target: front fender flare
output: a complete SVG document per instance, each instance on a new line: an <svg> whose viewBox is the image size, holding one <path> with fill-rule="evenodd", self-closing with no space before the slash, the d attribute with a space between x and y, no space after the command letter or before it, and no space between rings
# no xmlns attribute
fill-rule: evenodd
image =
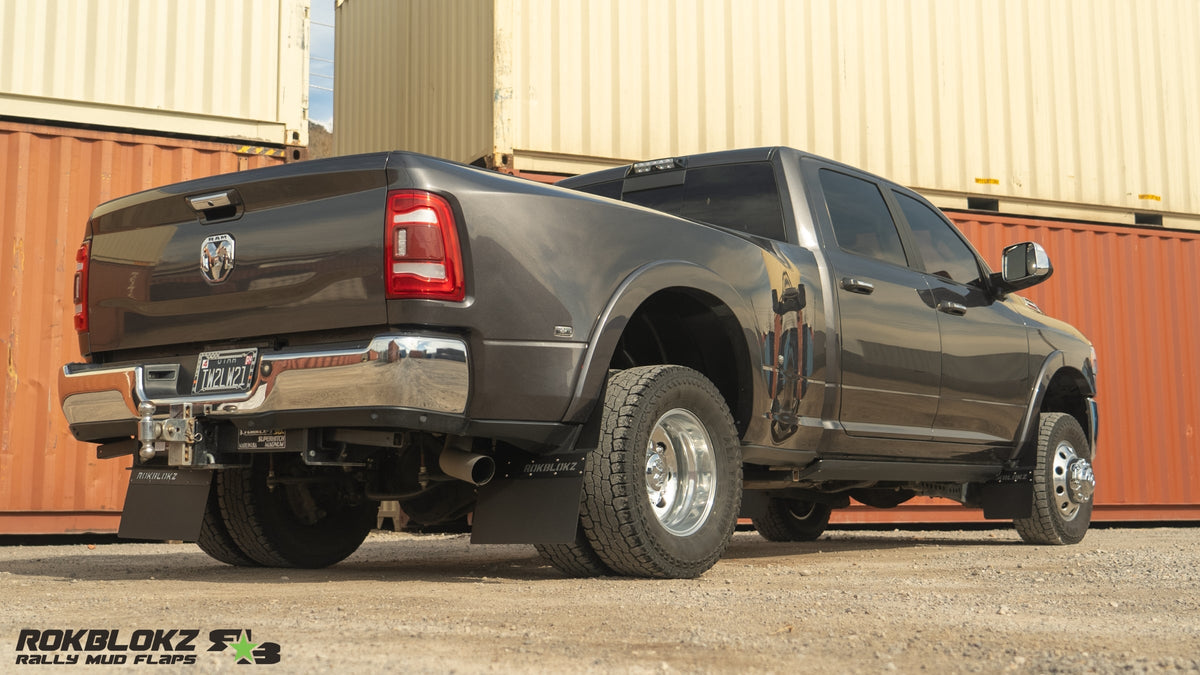
<svg viewBox="0 0 1200 675"><path fill-rule="evenodd" d="M1023 456L1036 445L1038 424L1037 415L1042 408L1051 383L1059 372L1069 369L1074 369L1067 361L1067 353L1056 349L1046 356L1038 373L1033 382L1034 386L1031 392L1026 412L1015 438L1013 460ZM1085 369L1080 369L1080 382L1086 385L1080 388L1089 400L1085 408L1089 418L1089 424L1082 425L1094 448L1097 432L1096 410L1091 398L1095 396L1094 385L1083 373Z"/></svg>

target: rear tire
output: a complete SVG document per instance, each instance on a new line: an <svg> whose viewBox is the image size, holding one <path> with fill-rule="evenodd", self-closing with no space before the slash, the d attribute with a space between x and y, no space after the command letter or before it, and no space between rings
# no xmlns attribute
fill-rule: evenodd
<svg viewBox="0 0 1200 675"><path fill-rule="evenodd" d="M217 489L217 478L215 475L211 485L207 503L197 544L201 550L216 560L230 565L247 567L260 565L256 561L246 555L233 539L220 511Z"/></svg>
<svg viewBox="0 0 1200 675"><path fill-rule="evenodd" d="M352 554L361 544L375 524L377 505L365 499L348 485L348 479L338 471L308 467L296 457L284 455L257 455L250 468L225 470L218 474L217 486L220 507L232 539L249 558L262 565L272 567L321 568L337 563ZM328 481L304 482L309 479L325 477Z"/></svg>
<svg viewBox="0 0 1200 675"><path fill-rule="evenodd" d="M566 576L582 578L611 575L612 571L603 561L589 542L582 528L578 527L574 543L566 544L539 544L535 546L542 558Z"/></svg>
<svg viewBox="0 0 1200 675"><path fill-rule="evenodd" d="M1093 504L1094 479L1090 465L1092 451L1086 435L1075 418L1065 413L1045 413L1040 415L1036 468L1034 472L1033 507L1032 517L1014 520L1014 525L1024 542L1043 545L1063 545L1076 544L1083 539L1089 527Z"/></svg>
<svg viewBox="0 0 1200 675"><path fill-rule="evenodd" d="M818 539L827 528L832 509L829 505L783 498L773 497L767 499L765 515L751 520L761 536L769 541L780 542L789 542L812 541Z"/></svg>
<svg viewBox="0 0 1200 675"><path fill-rule="evenodd" d="M629 369L610 375L603 403L600 443L586 465L580 522L586 538L601 561L613 571L624 575L667 578L694 578L712 567L724 552L732 536L740 506L742 483L741 447L728 407L715 386L698 372L682 366L662 365Z"/></svg>

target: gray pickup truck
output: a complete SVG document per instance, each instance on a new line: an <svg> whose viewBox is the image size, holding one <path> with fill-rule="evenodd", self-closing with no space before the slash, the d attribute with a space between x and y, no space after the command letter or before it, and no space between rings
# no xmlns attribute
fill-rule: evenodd
<svg viewBox="0 0 1200 675"><path fill-rule="evenodd" d="M1089 528L1094 483L1091 465L1097 431L1095 351L1081 334L1013 293L1049 278L1052 268L1040 245L1020 242L1003 251L1003 271L993 272L939 210L908 189L850 167L788 148L759 148L664 159L577 176L551 187L403 151L306 162L170 185L101 204L92 215L77 257L75 322L85 363L66 364L58 380L62 408L76 438L97 444L99 458L134 456L121 536L195 541L210 555L229 564L316 567L336 563L356 550L373 525L379 501L396 499L418 524L472 519L472 542L532 544L564 574L694 577L722 556L739 517L749 517L767 540L794 541L820 537L832 510L856 501L887 509L918 495L948 498L1014 523L1026 542L1075 544Z"/></svg>

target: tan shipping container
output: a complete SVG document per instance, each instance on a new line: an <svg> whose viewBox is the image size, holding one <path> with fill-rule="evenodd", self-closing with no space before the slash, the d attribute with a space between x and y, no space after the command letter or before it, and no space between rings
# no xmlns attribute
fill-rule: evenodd
<svg viewBox="0 0 1200 675"><path fill-rule="evenodd" d="M407 148L468 163L493 152L492 115L492 4L490 0L440 0L432 2L343 2L337 4L335 25L334 152L338 155Z"/></svg>
<svg viewBox="0 0 1200 675"><path fill-rule="evenodd" d="M103 126L283 145L307 146L309 0L170 0L161 2L129 0L61 0L55 1L0 0L0 116Z"/></svg>
<svg viewBox="0 0 1200 675"><path fill-rule="evenodd" d="M335 151L341 154L399 148L524 172L575 173L636 160L732 148L782 144L821 154L886 176L930 195L939 206L965 208L970 198L997 201L987 207L1013 213L1200 229L1200 131L1186 120L1200 105L1200 6L1193 0L1005 0L914 0L902 2L835 0L678 0L646 3L640 0L396 0L340 0L336 20Z"/></svg>
<svg viewBox="0 0 1200 675"><path fill-rule="evenodd" d="M255 150L234 145L0 122L0 432L0 534L56 533L116 530L128 479L127 460L96 460L94 445L75 442L58 406L57 371L65 362L81 360L73 320L72 277L78 248L90 213L97 204L126 194L183 180L282 163L282 159L250 153Z"/></svg>

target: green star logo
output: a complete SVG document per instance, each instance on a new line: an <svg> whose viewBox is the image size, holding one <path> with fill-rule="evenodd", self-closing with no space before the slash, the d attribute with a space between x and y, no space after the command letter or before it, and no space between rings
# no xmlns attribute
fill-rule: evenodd
<svg viewBox="0 0 1200 675"><path fill-rule="evenodd" d="M243 631L238 642L228 643L235 649L235 663L240 663L244 660L251 663L254 663L253 650L260 644L251 642Z"/></svg>

